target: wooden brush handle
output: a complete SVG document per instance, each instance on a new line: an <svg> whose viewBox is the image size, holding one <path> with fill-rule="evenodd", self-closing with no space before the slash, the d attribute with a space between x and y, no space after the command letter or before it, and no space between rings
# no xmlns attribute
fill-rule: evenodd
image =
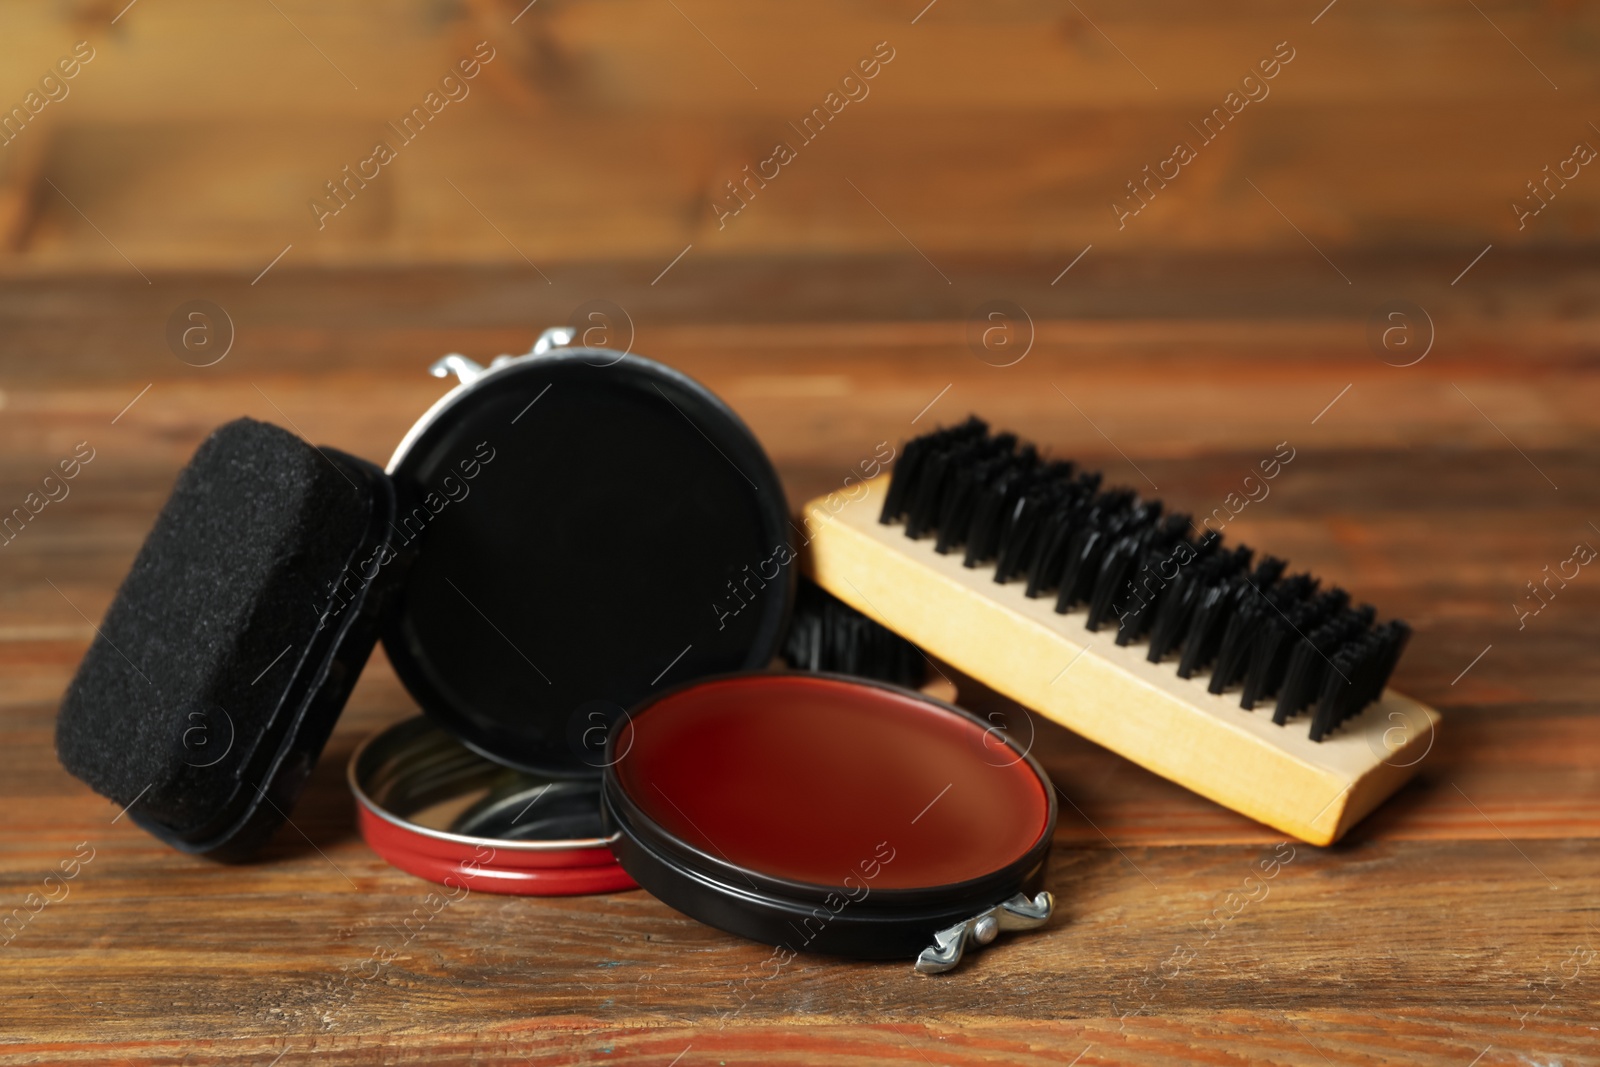
<svg viewBox="0 0 1600 1067"><path fill-rule="evenodd" d="M836 493L807 503L800 519L809 542L801 558L807 573L825 590L951 665L1028 708L1214 801L1312 844L1325 845L1336 840L1407 780L1433 744L1438 712L1391 690L1320 742L1309 740L1305 717L1275 726L1270 709L1243 710L1236 693L1210 694L1203 678L1180 679L1173 662L1149 663L1143 644L1118 647L1113 627L1092 633L1084 628L1085 611L1056 614L1053 598L1027 598L1021 582L996 584L990 567L966 568L959 554L939 555L931 538L908 540L902 526L879 523L888 476L869 481L852 500Z"/></svg>

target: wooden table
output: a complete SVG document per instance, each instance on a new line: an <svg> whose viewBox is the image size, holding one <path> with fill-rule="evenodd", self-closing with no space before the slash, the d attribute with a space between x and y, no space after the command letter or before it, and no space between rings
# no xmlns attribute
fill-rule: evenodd
<svg viewBox="0 0 1600 1067"><path fill-rule="evenodd" d="M947 287L915 256L833 262L686 261L654 288L655 262L547 266L549 287L527 271L276 272L254 288L241 276L15 277L0 288L0 508L20 503L55 462L87 440L96 458L0 554L0 909L18 908L63 861L93 857L0 951L0 1060L70 1062L709 1064L1386 1063L1600 1063L1600 735L1596 728L1600 577L1585 569L1520 629L1513 605L1582 541L1600 545L1600 338L1594 261L1493 253L1455 288L1461 256L1342 260L1348 288L1305 250L1277 261L1091 259L1052 288L1060 263L946 263ZM917 978L908 965L799 958L729 1017L768 950L691 921L641 892L560 900L470 895L407 936L398 932L431 887L384 865L357 837L342 768L359 738L416 710L379 653L365 673L301 804L259 864L229 868L171 852L57 766L52 721L63 688L180 466L210 427L247 413L381 461L442 387L423 368L447 350L479 358L524 350L537 330L601 295L628 309L638 331L633 347L702 379L744 415L774 457L794 501L834 487L874 445L974 411L1140 485L1134 462L1174 508L1209 510L1281 440L1298 450L1294 464L1232 529L1416 625L1396 686L1445 712L1444 731L1415 781L1335 848L1281 845L1279 836L1043 722L1034 749L1065 794L1049 878L1059 911L1047 930L998 942L949 977ZM225 360L203 369L177 361L164 339L168 314L192 297L226 307L237 336ZM1426 307L1438 339L1420 364L1387 366L1367 347L1367 318L1397 296ZM966 343L972 309L1002 297L1029 309L1035 343L1014 367L988 366ZM1235 913L1219 907L1264 857L1288 858L1266 896ZM381 946L400 950L375 976L361 965ZM962 700L982 710L999 699L969 685Z"/></svg>

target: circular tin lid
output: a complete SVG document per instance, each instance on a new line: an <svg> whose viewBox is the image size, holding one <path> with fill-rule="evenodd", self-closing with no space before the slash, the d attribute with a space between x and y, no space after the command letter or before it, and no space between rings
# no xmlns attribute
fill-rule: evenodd
<svg viewBox="0 0 1600 1067"><path fill-rule="evenodd" d="M1002 731L958 708L902 688L835 675L764 673L733 675L692 683L644 702L611 737L603 791L607 829L621 833L613 847L624 869L653 894L700 921L789 950L877 958L922 953L918 969L932 973L954 966L964 948L990 941L999 930L1041 925L1050 914L1050 894L1019 895L1039 887L1056 817L1053 785L1038 764Z"/></svg>
<svg viewBox="0 0 1600 1067"><path fill-rule="evenodd" d="M368 738L355 750L346 775L357 802L360 831L370 847L395 867L445 886L519 895L568 895L600 893L634 888L636 883L618 865L610 847L614 840L601 827L597 782L532 776L477 756L424 716L401 722Z"/></svg>
<svg viewBox="0 0 1600 1067"><path fill-rule="evenodd" d="M614 723L643 698L689 679L766 665L778 649L794 594L787 509L780 480L753 435L727 406L692 379L653 361L606 350L575 348L496 360L486 371L456 355L440 361L463 379L410 430L388 466L400 501L393 542L410 559L383 637L396 672L426 712L475 751L504 764L555 775L595 778L603 765L605 741Z"/></svg>

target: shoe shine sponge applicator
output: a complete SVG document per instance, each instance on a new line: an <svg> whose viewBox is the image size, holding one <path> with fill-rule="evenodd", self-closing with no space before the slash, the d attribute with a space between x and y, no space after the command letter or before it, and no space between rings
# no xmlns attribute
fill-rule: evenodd
<svg viewBox="0 0 1600 1067"><path fill-rule="evenodd" d="M57 752L66 769L126 809L143 828L175 847L228 859L242 858L273 834L299 794L374 643L383 590L369 584L351 588L342 612L331 611L328 592L346 572L379 565L396 507L390 480L377 467L342 452L312 447L287 430L242 418L215 430L184 469L66 693L57 724Z"/></svg>

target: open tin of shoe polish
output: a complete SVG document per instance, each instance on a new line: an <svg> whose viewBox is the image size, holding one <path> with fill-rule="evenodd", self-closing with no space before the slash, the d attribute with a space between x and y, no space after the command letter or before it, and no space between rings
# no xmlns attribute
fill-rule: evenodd
<svg viewBox="0 0 1600 1067"><path fill-rule="evenodd" d="M610 740L603 795L606 829L619 835L612 846L623 868L655 896L709 925L778 946L780 952L811 951L864 959L916 955L918 972L937 973L953 968L968 950L991 942L1000 931L1039 927L1051 916L1053 896L1040 889L1057 814L1053 787L1041 767L1005 733L959 708L886 684L829 674L762 673L734 675L690 683L637 705Z"/></svg>
<svg viewBox="0 0 1600 1067"><path fill-rule="evenodd" d="M458 354L443 357L429 371L460 380L409 429L387 466L397 502L390 527L392 599L384 614L383 641L392 667L428 718L398 725L369 740L353 757L348 773L363 833L374 849L402 869L439 882L451 877L493 892L566 895L631 887L599 829L599 783L608 733L634 703L690 678L768 665L779 647L795 594L787 508L781 483L755 437L723 401L684 374L644 358L610 350L570 347L571 329L547 330L527 355L498 357L486 369Z"/></svg>

